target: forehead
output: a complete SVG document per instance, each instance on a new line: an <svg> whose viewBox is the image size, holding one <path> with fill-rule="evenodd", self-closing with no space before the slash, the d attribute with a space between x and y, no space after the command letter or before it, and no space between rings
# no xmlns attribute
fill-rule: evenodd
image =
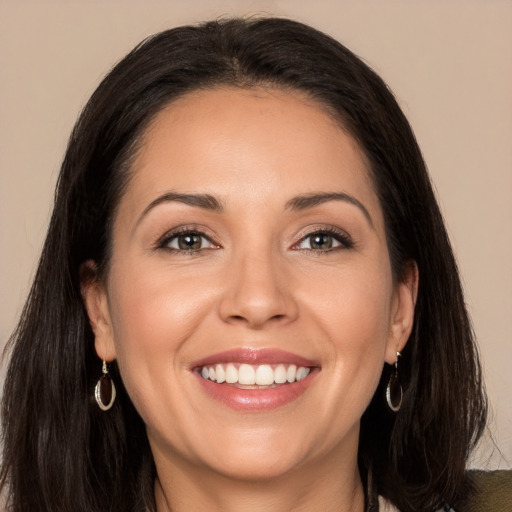
<svg viewBox="0 0 512 512"><path fill-rule="evenodd" d="M300 92L274 89L240 89L226 87L192 92L170 103L157 114L146 130L132 165L132 176L125 195L130 201L149 202L154 195L169 190L180 192L201 192L231 199L242 198L245 204L266 200L270 196L277 201L286 202L286 197L312 192L335 190L354 194L374 208L379 208L365 155L356 141L324 106Z"/></svg>

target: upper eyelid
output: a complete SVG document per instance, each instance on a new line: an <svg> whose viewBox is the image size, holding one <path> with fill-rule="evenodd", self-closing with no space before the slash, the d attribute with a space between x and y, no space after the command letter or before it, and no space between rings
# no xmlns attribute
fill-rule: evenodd
<svg viewBox="0 0 512 512"><path fill-rule="evenodd" d="M337 228L333 226L326 226L324 227L320 227L312 228L308 231L301 234L297 241L292 244L292 249L296 247L306 239L311 236L321 233L326 234L335 238L346 248L353 247L355 243L350 235L344 230Z"/></svg>
<svg viewBox="0 0 512 512"><path fill-rule="evenodd" d="M168 231L162 236L158 237L155 244L157 248L162 248L166 246L170 241L181 235L190 234L196 234L203 237L209 241L213 245L220 247L220 244L217 243L212 235L211 235L203 228L184 225L172 229Z"/></svg>
<svg viewBox="0 0 512 512"><path fill-rule="evenodd" d="M337 235L344 238L352 240L351 235L347 231L337 227L333 226L326 225L324 226L317 226L304 229L298 236L297 243L309 236L319 233L324 233L332 235Z"/></svg>
<svg viewBox="0 0 512 512"><path fill-rule="evenodd" d="M169 229L161 236L161 238L174 236L178 234L185 233L195 233L203 235L209 237L213 236L210 229L203 225L199 224L186 224L184 223Z"/></svg>

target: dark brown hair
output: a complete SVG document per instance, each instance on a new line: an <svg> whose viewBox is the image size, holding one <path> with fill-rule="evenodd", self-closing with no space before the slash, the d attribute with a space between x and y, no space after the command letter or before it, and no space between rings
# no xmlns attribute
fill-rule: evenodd
<svg viewBox="0 0 512 512"><path fill-rule="evenodd" d="M463 488L466 459L485 425L486 405L478 359L454 257L423 160L411 128L385 83L364 63L340 43L308 26L285 19L230 19L169 30L148 38L116 65L99 86L82 113L72 133L57 186L54 209L35 280L17 328L11 339L12 354L5 385L2 410L4 450L0 481L8 495L11 511L110 512L153 510L154 466L143 424L124 389L114 364L110 366L118 388L118 401L109 413L102 413L90 399L101 370L80 292L80 269L83 262L93 259L101 270L108 267L111 223L130 172L130 160L149 121L169 102L190 91L224 85L238 87L267 86L302 91L328 109L358 141L370 164L372 177L384 213L388 244L395 279L400 279L406 265L414 259L419 270L420 282L413 331L399 363L405 389L403 406L396 415L386 410L383 395L390 368L385 365L379 387L361 422L359 461L364 482L371 467L374 487L403 511L426 511L459 498Z"/></svg>

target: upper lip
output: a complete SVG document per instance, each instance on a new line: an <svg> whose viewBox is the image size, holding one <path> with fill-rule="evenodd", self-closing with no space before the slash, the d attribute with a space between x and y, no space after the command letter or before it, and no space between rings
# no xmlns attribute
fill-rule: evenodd
<svg viewBox="0 0 512 512"><path fill-rule="evenodd" d="M320 366L318 362L290 352L279 349L267 348L257 348L243 347L213 354L196 361L191 364L191 369L221 363L235 362L256 365L286 363L298 366L311 367Z"/></svg>

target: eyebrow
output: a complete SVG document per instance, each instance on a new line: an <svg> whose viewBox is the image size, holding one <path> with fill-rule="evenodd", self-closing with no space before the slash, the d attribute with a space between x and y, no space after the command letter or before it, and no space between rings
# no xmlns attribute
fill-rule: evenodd
<svg viewBox="0 0 512 512"><path fill-rule="evenodd" d="M144 210L135 224L138 225L147 214L158 205L169 202L178 202L207 210L218 212L224 211L224 205L219 199L209 194L191 194L183 193L167 192L152 201ZM342 201L353 205L360 209L373 229L374 225L372 219L366 207L357 199L343 192L327 193L316 193L297 196L289 200L285 205L285 209L295 211L299 211L314 207L327 202L334 201Z"/></svg>
<svg viewBox="0 0 512 512"><path fill-rule="evenodd" d="M327 202L334 201L343 201L355 206L362 212L372 228L374 228L373 221L366 207L358 200L352 196L342 192L327 192L325 193L315 193L297 196L289 200L286 204L286 209L294 211L299 211L314 207Z"/></svg>
<svg viewBox="0 0 512 512"><path fill-rule="evenodd" d="M224 209L222 202L210 194L191 194L183 193L167 192L153 200L144 210L137 220L136 225L138 225L147 214L158 205L169 202L177 202L211 211L222 212Z"/></svg>

